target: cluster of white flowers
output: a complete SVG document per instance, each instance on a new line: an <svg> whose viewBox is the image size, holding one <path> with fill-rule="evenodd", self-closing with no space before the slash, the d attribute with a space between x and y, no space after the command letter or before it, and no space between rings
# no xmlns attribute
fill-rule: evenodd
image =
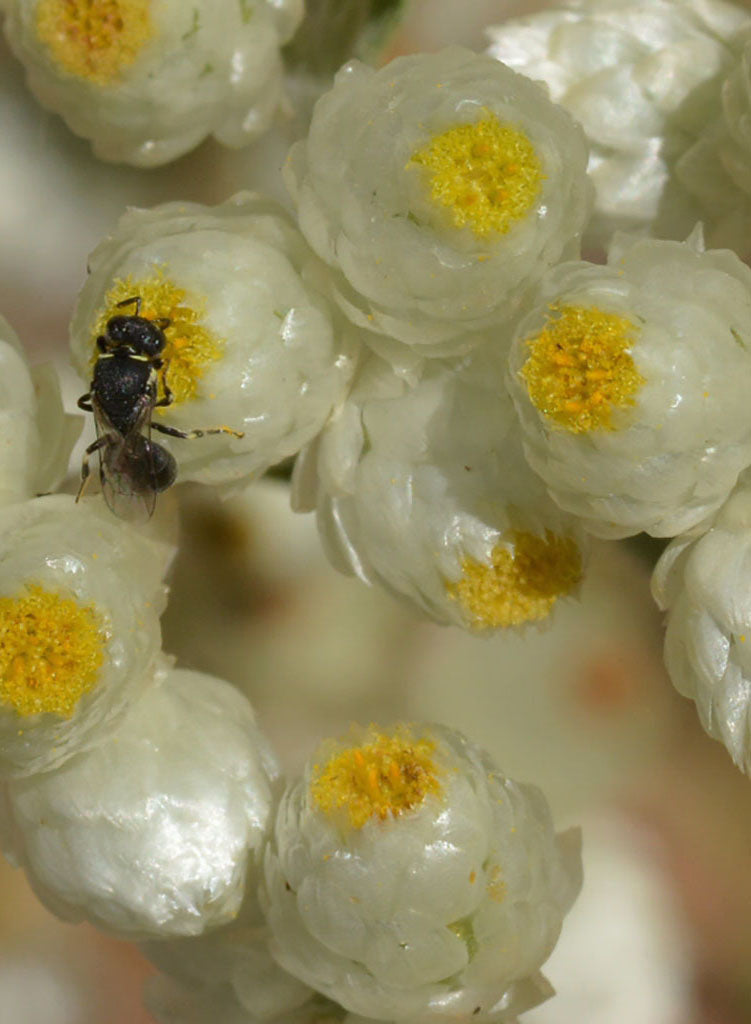
<svg viewBox="0 0 751 1024"><path fill-rule="evenodd" d="M750 194L746 18L722 0L570 0L563 7L493 31L492 57L457 48L395 60L378 71L351 61L316 106L308 135L291 149L284 173L297 213L247 191L214 208L179 202L127 213L94 254L71 326L72 356L102 427L104 477L133 439L107 420L92 380L98 362L121 356L133 379L108 399L126 406L138 369L149 375L133 430L152 454L151 429L175 460L180 478L230 489L295 455L294 507L316 512L324 547L337 568L383 586L436 620L476 631L540 624L576 588L585 570L589 535L676 537L655 573L656 599L668 610L667 661L677 687L696 701L705 727L751 773L751 589L745 581L745 551L751 551L751 272L736 252L705 248L700 227L683 240L612 235L618 223L654 233L693 217L693 167L722 195L724 179L709 166L714 145L732 186L721 215L743 208L736 195ZM426 1024L447 1018L508 1024L551 993L540 971L580 885L578 837L555 834L541 793L506 779L473 744L442 726L400 725L324 745L282 795L277 764L245 698L220 680L175 668L161 649L159 622L173 545L156 530L119 522L96 497L33 496L59 484L78 425L65 415L49 374L29 372L11 328L0 319L5 401L0 466L0 835L5 850L53 912L139 942L160 971L147 996L157 1019L182 1024L382 1020ZM242 0L221 9L144 0L5 0L6 29L37 93L106 157L153 165L186 150L210 132L235 145L266 124L279 97L279 47L302 15L297 0ZM157 358L114 336L113 318L132 315L165 342ZM590 240L608 243L606 266L578 258L596 192Z"/></svg>
<svg viewBox="0 0 751 1024"><path fill-rule="evenodd" d="M92 141L95 153L103 159L149 167L164 164L193 148L210 133L227 146L244 146L269 126L282 98L282 69L279 47L291 37L303 16L303 0L94 0L7 0L4 26L10 45L26 69L29 87L44 106L62 116L74 132Z"/></svg>

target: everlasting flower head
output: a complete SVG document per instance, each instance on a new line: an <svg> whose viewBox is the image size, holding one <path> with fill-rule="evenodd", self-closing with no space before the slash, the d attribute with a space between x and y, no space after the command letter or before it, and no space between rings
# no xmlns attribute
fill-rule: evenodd
<svg viewBox="0 0 751 1024"><path fill-rule="evenodd" d="M659 605L668 612L665 645L665 661L673 683L679 692L694 701L703 726L708 734L724 744L738 767L751 775L751 582L751 479L744 473L736 490L713 521L706 533L676 538L662 555L653 576L653 593Z"/></svg>
<svg viewBox="0 0 751 1024"><path fill-rule="evenodd" d="M281 99L280 45L289 39L304 14L301 0L125 0L7 0L6 31L11 46L26 68L29 86L43 105L62 116L74 132L91 140L97 156L147 167L165 163L191 149L210 133L229 146L242 146L267 128Z"/></svg>
<svg viewBox="0 0 751 1024"><path fill-rule="evenodd" d="M672 536L691 527L719 507L731 491L739 473L751 461L751 422L748 415L748 394L751 383L751 272L732 252L704 250L698 231L686 243L616 238L606 267L580 262L563 264L549 273L541 286L539 305L521 324L511 351L510 389L520 417L526 456L560 506L582 518L592 532L602 536L624 536L643 530L658 536Z"/></svg>
<svg viewBox="0 0 751 1024"><path fill-rule="evenodd" d="M607 241L616 228L644 228L667 216L688 231L681 207L673 199L670 178L675 157L685 148L687 131L706 114L706 95L715 88L715 79L732 61L731 37L747 18L744 11L722 0L563 0L551 8L488 28L490 54L511 68L547 85L552 99L569 111L584 128L590 148L589 171L596 190L594 216L587 229L587 239L596 245Z"/></svg>
<svg viewBox="0 0 751 1024"><path fill-rule="evenodd" d="M581 873L575 836L556 837L543 796L533 787L520 786L503 777L481 752L451 730L436 726L400 725L383 731L374 727L354 735L350 741L324 744L309 762L303 778L289 787L279 809L273 841L267 850L262 898L273 936L272 951L283 967L353 1012L388 1019L424 1020L475 1014L479 1019L505 1020L542 1000L549 991L538 970L555 943L562 918L578 891Z"/></svg>
<svg viewBox="0 0 751 1024"><path fill-rule="evenodd" d="M32 369L28 367L20 341L8 322L0 314L0 505L27 499L36 494L54 489L65 474L71 449L81 429L82 419L64 413L57 377L52 367L47 365Z"/></svg>
<svg viewBox="0 0 751 1024"><path fill-rule="evenodd" d="M73 357L81 376L89 382L97 354L96 340L122 300L140 296L142 317L167 319L163 380L173 393L173 404L154 411L154 421L185 430L225 426L245 434L241 439L226 433L188 441L158 438L177 459L180 479L220 484L263 472L271 465L296 452L320 430L335 405L342 399L353 370L352 345L340 328L339 318L307 276L319 264L281 207L257 195L243 193L214 208L173 202L148 211L132 210L121 219L115 233L92 254L90 275L81 293L71 328Z"/></svg>
<svg viewBox="0 0 751 1024"><path fill-rule="evenodd" d="M565 112L551 104L541 88L487 57L453 47L436 54L399 58L376 72L356 62L346 65L315 109L308 139L293 146L285 171L287 183L296 202L301 229L320 256L334 268L338 300L349 317L361 325L419 347L422 352L457 352L479 342L470 334L512 318L524 293L546 267L578 251L578 240L589 211L590 188L585 173L586 152L579 130Z"/></svg>
<svg viewBox="0 0 751 1024"><path fill-rule="evenodd" d="M132 939L195 935L234 918L242 902L246 881L251 885L272 809L276 765L246 699L230 685L195 672L172 670L164 663L155 682L130 708L109 738L53 771L8 783L13 859L23 865L37 894L53 912L69 920L87 919L105 930Z"/></svg>
<svg viewBox="0 0 751 1024"><path fill-rule="evenodd" d="M172 553L171 546L148 538L116 520L95 500L75 504L72 497L60 495L40 498L0 510L0 775L20 775L49 770L102 738L141 687L147 684L160 643L159 616L166 600L162 579Z"/></svg>
<svg viewBox="0 0 751 1024"><path fill-rule="evenodd" d="M574 591L582 575L585 547L577 521L557 508L526 463L518 440L516 416L504 386L502 364L492 352L478 350L460 364L434 362L412 388L375 356L363 364L350 398L302 458L296 472L296 502L302 507L316 507L323 542L334 565L410 600L437 621L480 631L546 620L558 600Z"/></svg>

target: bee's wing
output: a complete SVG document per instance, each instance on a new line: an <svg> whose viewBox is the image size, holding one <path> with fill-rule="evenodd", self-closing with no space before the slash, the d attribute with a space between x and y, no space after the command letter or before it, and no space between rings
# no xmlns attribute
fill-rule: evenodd
<svg viewBox="0 0 751 1024"><path fill-rule="evenodd" d="M133 522L146 521L154 512L157 493L153 485L155 477L150 446L146 444L141 431L145 429L150 433L151 402L144 399L133 429L126 435L119 434L112 426L103 411L94 404L97 435L106 434L113 439L100 452L100 477L102 493L109 508L119 518Z"/></svg>

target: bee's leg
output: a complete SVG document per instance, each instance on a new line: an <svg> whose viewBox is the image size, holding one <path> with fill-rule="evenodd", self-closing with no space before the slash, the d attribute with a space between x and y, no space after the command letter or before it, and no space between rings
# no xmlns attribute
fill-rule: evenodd
<svg viewBox="0 0 751 1024"><path fill-rule="evenodd" d="M162 377L162 385L164 393L163 397L154 403L154 407L165 407L170 405L173 403L174 399L173 393L166 382L166 376L167 368L165 365ZM156 426L153 422L152 427Z"/></svg>
<svg viewBox="0 0 751 1024"><path fill-rule="evenodd" d="M140 315L141 302L142 302L141 296L134 296L116 303L116 308L122 308L131 305L135 305L136 309L136 316Z"/></svg>
<svg viewBox="0 0 751 1024"><path fill-rule="evenodd" d="M91 393L87 393L78 398L77 405L81 410L89 412L93 412L93 408L91 404Z"/></svg>
<svg viewBox="0 0 751 1024"><path fill-rule="evenodd" d="M103 435L87 447L83 456L81 470L81 481L75 501L78 502L83 495L90 474L89 459L90 455L96 451L106 446L109 440L108 435Z"/></svg>
<svg viewBox="0 0 751 1024"><path fill-rule="evenodd" d="M236 431L226 426L222 426L213 428L195 429L188 431L184 431L174 428L165 426L152 420L151 425L151 430L156 430L167 435L184 439L195 439L206 435L213 434L226 433L238 438L244 437L244 432Z"/></svg>

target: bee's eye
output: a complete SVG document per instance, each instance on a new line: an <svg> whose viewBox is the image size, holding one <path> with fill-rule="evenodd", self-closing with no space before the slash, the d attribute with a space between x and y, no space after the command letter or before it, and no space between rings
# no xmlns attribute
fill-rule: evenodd
<svg viewBox="0 0 751 1024"><path fill-rule="evenodd" d="M166 341L162 330L154 324L149 324L149 331L144 331L140 340L143 353L150 356L155 356L159 354L163 351Z"/></svg>

